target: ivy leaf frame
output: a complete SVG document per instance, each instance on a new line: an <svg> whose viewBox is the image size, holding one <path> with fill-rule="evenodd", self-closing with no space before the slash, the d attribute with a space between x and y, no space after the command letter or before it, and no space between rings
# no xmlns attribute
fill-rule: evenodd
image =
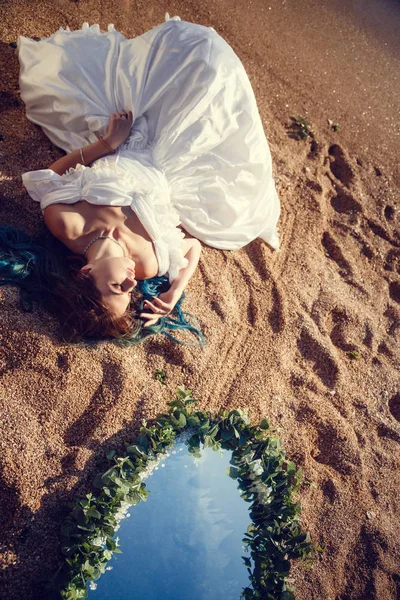
<svg viewBox="0 0 400 600"><path fill-rule="evenodd" d="M121 518L128 507L146 500L148 492L143 481L149 468L172 448L178 435L186 432L188 452L197 457L201 456L201 447L210 447L214 450L223 449L233 451L228 475L236 479L243 500L250 504L249 512L251 521L242 541L249 556L243 558L249 574L249 586L243 589L241 597L245 600L267 599L272 600L294 600L294 589L288 582L292 560L299 559L308 565L312 562L318 550L307 532L303 531L300 518L301 509L300 502L295 498L301 484L301 469L297 469L293 462L286 460L282 443L266 419L262 419L258 425L251 425L245 411L239 409L216 413L197 409L191 392L180 385L167 413L159 415L152 425L144 421L136 438L128 445L122 458L116 451L107 452L107 458L113 464L106 472L95 476L94 485L98 493L91 493L74 501L61 529L61 549L66 561L47 584L48 597L68 600L87 599L88 587L105 572L108 562L114 553L120 553L118 538L114 539Z"/></svg>

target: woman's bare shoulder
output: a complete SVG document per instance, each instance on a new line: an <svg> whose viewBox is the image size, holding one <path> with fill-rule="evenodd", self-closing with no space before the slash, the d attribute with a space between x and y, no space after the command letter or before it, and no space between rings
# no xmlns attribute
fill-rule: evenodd
<svg viewBox="0 0 400 600"><path fill-rule="evenodd" d="M68 237L72 229L75 230L83 227L83 222L82 218L76 210L76 207L72 208L72 205L61 203L53 204L44 209L43 217L45 224L54 236L60 239Z"/></svg>

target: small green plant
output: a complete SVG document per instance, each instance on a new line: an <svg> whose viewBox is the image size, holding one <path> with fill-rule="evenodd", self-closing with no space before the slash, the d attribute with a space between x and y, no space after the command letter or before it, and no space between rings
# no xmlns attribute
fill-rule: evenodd
<svg viewBox="0 0 400 600"><path fill-rule="evenodd" d="M311 489L317 488L317 485L315 481L305 481L304 484L309 486L310 490Z"/></svg>
<svg viewBox="0 0 400 600"><path fill-rule="evenodd" d="M361 354L358 351L354 350L350 350L346 352L346 355L352 360L358 360L361 358Z"/></svg>
<svg viewBox="0 0 400 600"><path fill-rule="evenodd" d="M167 374L164 370L158 369L157 369L154 375L155 379L159 381L164 385L166 384Z"/></svg>
<svg viewBox="0 0 400 600"><path fill-rule="evenodd" d="M309 137L313 138L314 136L307 121L301 116L296 116L298 117L290 116L291 123L288 127L289 133L288 132L289 137L299 140L305 140L309 138Z"/></svg>
<svg viewBox="0 0 400 600"><path fill-rule="evenodd" d="M328 119L328 123L333 131L336 132L339 130L339 125L334 123L333 122L331 119Z"/></svg>

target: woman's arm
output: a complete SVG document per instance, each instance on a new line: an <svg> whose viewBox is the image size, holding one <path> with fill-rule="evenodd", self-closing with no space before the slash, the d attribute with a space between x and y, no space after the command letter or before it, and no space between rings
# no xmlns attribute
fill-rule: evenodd
<svg viewBox="0 0 400 600"><path fill-rule="evenodd" d="M159 295L159 297L153 297L151 302L145 300L144 307L154 312L141 313L141 317L149 319L144 326L147 327L156 323L160 317L168 315L173 309L180 297L196 268L201 254L201 243L196 239L184 239L184 250L185 256L188 260L188 265L184 268L180 270L178 275L172 283L170 289L166 292Z"/></svg>
<svg viewBox="0 0 400 600"><path fill-rule="evenodd" d="M70 167L74 168L78 163L82 165L82 161L79 148L64 156L51 164L48 168L54 171L60 175L64 174ZM89 166L93 161L110 153L106 146L101 141L97 141L82 148L83 157L86 166ZM105 135L104 138L106 142L111 145L110 141Z"/></svg>
<svg viewBox="0 0 400 600"><path fill-rule="evenodd" d="M196 268L201 254L201 245L198 239L184 239L184 255L188 261L188 265L184 268L180 270L178 276L174 279L168 292L172 293L176 300L177 301L180 297Z"/></svg>
<svg viewBox="0 0 400 600"><path fill-rule="evenodd" d="M120 113L114 113L110 115L108 126L107 133L104 137L105 142L114 150L127 139L130 133L133 118L132 111L123 111ZM70 168L74 168L78 163L82 164L82 159L80 149L78 149L57 160L48 167L61 176ZM105 144L99 140L82 148L82 152L85 164L85 166L88 166L97 159L110 153Z"/></svg>

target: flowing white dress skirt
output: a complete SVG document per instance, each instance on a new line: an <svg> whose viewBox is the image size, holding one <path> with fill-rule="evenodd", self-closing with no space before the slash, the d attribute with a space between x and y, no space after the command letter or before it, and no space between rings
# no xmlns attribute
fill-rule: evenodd
<svg viewBox="0 0 400 600"><path fill-rule="evenodd" d="M253 91L241 61L228 44L211 28L189 23L175 17L134 39L127 39L110 24L107 32L102 33L98 25L84 24L81 30L61 29L51 36L38 41L22 36L18 38L18 56L20 63L20 88L28 119L41 127L55 145L69 152L93 142L106 132L110 114L124 109L133 111L133 127L127 150L139 153L150 149L156 165L160 167L168 181L171 201L185 230L210 246L223 249L239 249L259 236L276 250L279 246L277 223L281 210L273 178L271 157Z"/></svg>

